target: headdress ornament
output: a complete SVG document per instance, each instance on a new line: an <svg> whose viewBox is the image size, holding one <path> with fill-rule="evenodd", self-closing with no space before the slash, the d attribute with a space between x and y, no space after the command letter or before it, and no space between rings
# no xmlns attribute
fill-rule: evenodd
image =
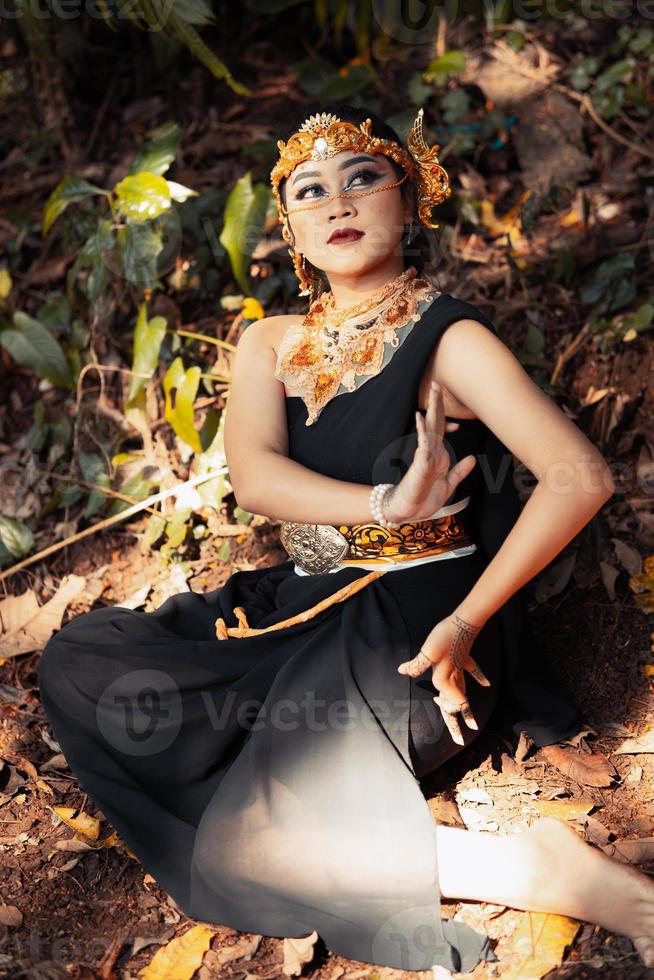
<svg viewBox="0 0 654 980"><path fill-rule="evenodd" d="M292 239L287 220L288 214L324 205L326 198L317 203L288 210L284 207L279 189L280 180L288 177L299 164L307 160L322 161L342 151L355 151L386 155L405 170L404 175L396 182L364 191L355 191L352 196L362 196L399 185L408 178L414 182L417 194L417 209L420 222L428 228L437 228L438 224L431 222L431 210L451 195L449 176L437 159L438 143L429 148L424 139L423 126L424 109L420 108L407 138L407 150L398 141L372 136L371 119L367 118L358 125L342 120L334 114L322 112L308 117L297 132L286 141L277 140L280 157L272 170L270 178L282 227L282 237L291 245ZM295 270L302 287L300 295L310 295L313 302L315 277L307 273L304 256L290 248L289 252L293 259Z"/></svg>

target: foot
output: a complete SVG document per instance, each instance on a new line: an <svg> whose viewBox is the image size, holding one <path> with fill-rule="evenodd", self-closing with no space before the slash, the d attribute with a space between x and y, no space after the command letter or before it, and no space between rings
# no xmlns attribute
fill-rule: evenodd
<svg viewBox="0 0 654 980"><path fill-rule="evenodd" d="M605 754L598 752L584 752L570 745L563 743L557 743L541 747L538 751L537 755L545 759L568 777L582 784L601 787L610 786L619 775Z"/></svg>
<svg viewBox="0 0 654 980"><path fill-rule="evenodd" d="M654 883L649 876L630 866L610 858L597 848L585 842L574 829L556 818L542 817L525 832L542 841L550 858L551 873L540 888L552 888L546 900L549 907L562 909L560 913L599 925L611 932L626 936L631 939L645 966L654 966Z"/></svg>

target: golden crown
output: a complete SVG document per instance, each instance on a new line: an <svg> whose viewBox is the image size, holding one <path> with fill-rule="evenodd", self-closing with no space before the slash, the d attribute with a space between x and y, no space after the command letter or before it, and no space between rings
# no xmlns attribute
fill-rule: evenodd
<svg viewBox="0 0 654 980"><path fill-rule="evenodd" d="M418 216L421 224L435 229L439 225L431 222L431 210L452 194L447 172L438 162L438 143L428 148L423 135L424 108L420 108L407 138L407 150L394 140L372 136L370 117L358 125L342 120L334 114L322 112L308 117L297 132L292 135L287 142L277 140L280 157L269 175L281 222L286 226L286 217L289 212L284 208L279 190L281 180L288 177L299 164L307 160L321 161L343 151L359 151L386 155L403 168L407 177L413 181L416 187Z"/></svg>

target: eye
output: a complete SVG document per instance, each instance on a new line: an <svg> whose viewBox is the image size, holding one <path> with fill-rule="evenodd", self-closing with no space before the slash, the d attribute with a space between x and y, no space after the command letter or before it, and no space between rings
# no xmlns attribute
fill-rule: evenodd
<svg viewBox="0 0 654 980"><path fill-rule="evenodd" d="M354 173L348 186L349 188L355 180L362 177L369 178L372 180L376 179L379 175L376 171L369 169L363 168ZM300 200L304 199L308 192L316 188L321 189L321 185L317 183L313 183L301 189L296 196L296 200Z"/></svg>

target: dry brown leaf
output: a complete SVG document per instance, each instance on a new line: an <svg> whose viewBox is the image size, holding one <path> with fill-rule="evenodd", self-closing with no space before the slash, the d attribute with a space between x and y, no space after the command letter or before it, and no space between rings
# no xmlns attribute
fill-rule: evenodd
<svg viewBox="0 0 654 980"><path fill-rule="evenodd" d="M17 927L21 925L23 921L23 916L20 910L15 905L0 905L0 924L10 927Z"/></svg>
<svg viewBox="0 0 654 980"><path fill-rule="evenodd" d="M318 937L318 933L314 930L309 936L298 938L284 938L283 953L283 965L282 970L285 975L290 976L295 976L300 974L305 964L309 963L313 959L315 947Z"/></svg>
<svg viewBox="0 0 654 980"><path fill-rule="evenodd" d="M209 947L214 933L213 929L205 925L198 925L191 928L184 934L172 940L166 945L157 950L151 962L139 972L139 976L144 980L189 980L200 966L203 958Z"/></svg>
<svg viewBox="0 0 654 980"><path fill-rule="evenodd" d="M255 934L250 936L245 936L239 939L235 944L221 948L216 953L217 962L222 965L244 958L249 959L256 953L262 940L262 935Z"/></svg>
<svg viewBox="0 0 654 980"><path fill-rule="evenodd" d="M615 554L623 567L629 575L635 575L642 571L642 557L638 551L620 539L616 538L612 538Z"/></svg>
<svg viewBox="0 0 654 980"><path fill-rule="evenodd" d="M436 823L463 827L465 825L455 801L450 800L439 797L433 797L427 801L429 808Z"/></svg>
<svg viewBox="0 0 654 980"><path fill-rule="evenodd" d="M650 753L654 752L654 728L648 728L635 737L627 738L620 746L612 751L611 754L625 754Z"/></svg>
<svg viewBox="0 0 654 980"><path fill-rule="evenodd" d="M514 757L516 762L523 762L535 744L535 741L522 730L519 737L518 744L515 750Z"/></svg>
<svg viewBox="0 0 654 980"><path fill-rule="evenodd" d="M617 770L611 761L601 752L592 752L565 745L550 744L540 748L539 755L569 778L585 785L600 786L609 786L618 776Z"/></svg>
<svg viewBox="0 0 654 980"><path fill-rule="evenodd" d="M75 837L56 841L54 844L56 850L67 852L83 852L92 850L95 848L88 842Z"/></svg>
<svg viewBox="0 0 654 980"><path fill-rule="evenodd" d="M51 808L60 818L63 822L77 833L82 835L86 840L97 841L99 837L100 829L100 822L96 817L92 817L84 811L78 811L74 808L57 806Z"/></svg>
<svg viewBox="0 0 654 980"><path fill-rule="evenodd" d="M644 864L654 860L654 838L641 838L639 839L632 839L620 840L604 845L602 849L608 855L624 862L635 864Z"/></svg>
<svg viewBox="0 0 654 980"><path fill-rule="evenodd" d="M561 963L566 947L572 943L582 923L571 918L547 913L527 912L523 918L518 928L510 938L511 944L511 952L508 957L504 955L504 963L508 959L506 967L500 969L499 976L506 980L538 980Z"/></svg>
<svg viewBox="0 0 654 980"><path fill-rule="evenodd" d="M64 769L69 769L69 765L63 753L58 753L55 755L40 766L41 772L51 769L59 770Z"/></svg>
<svg viewBox="0 0 654 980"><path fill-rule="evenodd" d="M613 833L607 828L594 816L583 815L578 818L578 822L583 826L587 835L593 843L602 846L606 845Z"/></svg>
<svg viewBox="0 0 654 980"><path fill-rule="evenodd" d="M86 578L76 575L69 575L64 578L56 594L42 606L35 609L31 600L26 600L22 606L13 608L8 614L12 627L0 635L0 659L5 659L41 649L56 630L60 629L66 607L84 590Z"/></svg>
<svg viewBox="0 0 654 980"><path fill-rule="evenodd" d="M4 634L19 628L36 614L40 608L34 590L29 590L19 595L9 596L0 602L0 633Z"/></svg>
<svg viewBox="0 0 654 980"><path fill-rule="evenodd" d="M576 562L577 554L573 553L550 567L539 576L534 592L536 601L540 603L546 602L552 597L559 594L567 585L570 580Z"/></svg>

